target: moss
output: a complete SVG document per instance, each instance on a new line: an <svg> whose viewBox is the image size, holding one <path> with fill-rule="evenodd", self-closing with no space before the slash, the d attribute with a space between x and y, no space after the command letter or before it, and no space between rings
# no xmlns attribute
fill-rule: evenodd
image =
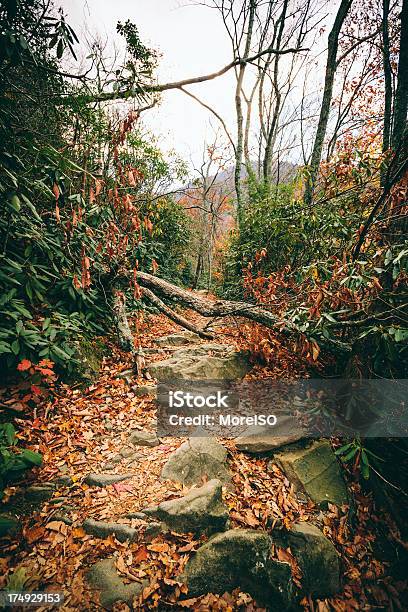
<svg viewBox="0 0 408 612"><path fill-rule="evenodd" d="M76 351L74 357L76 364L69 378L68 382L79 381L77 380L86 382L95 380L99 373L102 364L102 360L106 352L106 347L104 343L101 339L91 339L83 337L74 342Z"/></svg>

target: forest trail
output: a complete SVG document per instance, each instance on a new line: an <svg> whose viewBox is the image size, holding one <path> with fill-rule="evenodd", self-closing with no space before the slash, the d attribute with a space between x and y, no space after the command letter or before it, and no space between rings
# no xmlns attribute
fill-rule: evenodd
<svg viewBox="0 0 408 612"><path fill-rule="evenodd" d="M35 419L27 437L39 440L45 467L30 476L31 482L7 490L13 505L24 494L22 507L31 499L31 515L24 517L22 537L7 542L2 550L6 563L12 562L19 587L64 592L65 602L62 609L74 610L110 608L119 596L137 609L193 609L197 610L258 609L249 595L243 595L237 587L232 594L189 596L179 576L188 566L188 559L207 539L204 533L180 533L165 528L159 519L136 514L148 507L188 495L190 487L179 482L159 479L163 467L184 440L172 438L157 440L155 433L155 403L153 394L140 394L146 384L154 389L152 380L135 379L130 373L129 357L110 344L111 355L105 359L99 378L87 388L63 385L46 421ZM372 500L363 495L358 484L350 480L348 485L358 503L355 519L359 527L352 532L348 526L348 505L339 506L329 503L324 511L301 491L296 492L294 484L268 456L238 452L232 440L221 440L228 453L225 463L232 482L223 489L223 506L229 515L229 528L272 532L277 529L306 523L316 526L324 544L333 542L344 564L344 582L339 594L332 594L330 602L340 610L362 608L362 602L395 597L392 585L381 579L385 566L374 556L372 544L377 537L372 523ZM159 347L155 340L181 330L163 317L150 315L137 327L148 361L163 361L178 347ZM295 590L308 573L298 565L311 559L296 555L296 542L291 546L274 547L275 558L290 564L292 573L291 584ZM217 328L216 342L242 348L243 340L234 321L224 321L222 328ZM283 376L296 376L295 366L281 359L281 370L255 367L248 377ZM322 556L319 571L325 575L325 560ZM199 488L209 479L204 477L194 485ZM305 608L313 604L304 597ZM326 580L334 580L331 569ZM198 339L195 344L203 345L207 341ZM198 323L197 315L187 315ZM117 609L128 609L123 603ZM235 563L232 555L227 563ZM214 517L208 509L210 522Z"/></svg>

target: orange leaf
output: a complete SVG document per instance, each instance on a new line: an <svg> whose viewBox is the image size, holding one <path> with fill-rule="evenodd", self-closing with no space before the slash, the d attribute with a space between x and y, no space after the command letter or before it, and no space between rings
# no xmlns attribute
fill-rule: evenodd
<svg viewBox="0 0 408 612"><path fill-rule="evenodd" d="M46 530L42 527L37 526L30 529L25 532L25 537L29 545L30 544L31 544L42 538Z"/></svg>
<svg viewBox="0 0 408 612"><path fill-rule="evenodd" d="M152 260L152 268L153 274L156 274L156 272L159 266L158 265L158 264L154 258Z"/></svg>
<svg viewBox="0 0 408 612"><path fill-rule="evenodd" d="M63 533L64 535L66 534L68 530L68 526L62 521L50 521L46 526L46 528L51 530L54 531Z"/></svg>
<svg viewBox="0 0 408 612"><path fill-rule="evenodd" d="M133 556L133 560L135 563L139 563L148 559L148 552L146 548L147 547L141 546Z"/></svg>
<svg viewBox="0 0 408 612"><path fill-rule="evenodd" d="M72 531L72 534L74 538L83 538L86 534L83 528L79 527L78 528L74 528Z"/></svg>
<svg viewBox="0 0 408 612"><path fill-rule="evenodd" d="M18 364L17 369L19 371L23 371L27 370L32 366L31 361L27 360L29 359L24 359Z"/></svg>

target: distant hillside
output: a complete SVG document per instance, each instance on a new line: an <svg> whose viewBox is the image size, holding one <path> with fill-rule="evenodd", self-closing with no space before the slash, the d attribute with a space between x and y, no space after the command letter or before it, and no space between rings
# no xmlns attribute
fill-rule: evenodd
<svg viewBox="0 0 408 612"><path fill-rule="evenodd" d="M287 161L282 161L279 165L279 173L277 165L273 171L272 176L272 182L276 182L283 183L294 178L299 166ZM235 168L232 166L219 173L215 182L216 185L224 184L233 191L234 189L234 174ZM242 167L241 175L242 181L247 178L248 174L245 166ZM183 188L186 189L193 188L194 184L191 182ZM257 172L257 163L252 161L252 166L255 172ZM210 176L210 181L214 176Z"/></svg>

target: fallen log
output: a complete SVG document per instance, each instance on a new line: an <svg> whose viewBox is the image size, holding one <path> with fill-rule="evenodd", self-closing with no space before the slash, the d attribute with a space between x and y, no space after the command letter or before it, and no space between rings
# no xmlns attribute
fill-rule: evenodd
<svg viewBox="0 0 408 612"><path fill-rule="evenodd" d="M280 325L288 332L297 330L295 325L283 321L274 314L255 305L249 303L237 301L221 300L213 302L191 291L183 289L164 280L147 273L137 272L138 283L144 288L152 289L168 298L181 303L186 306L194 310L205 317L214 317L241 316L270 327L276 327Z"/></svg>
<svg viewBox="0 0 408 612"><path fill-rule="evenodd" d="M283 320L272 313L256 305L247 302L224 300L211 301L193 292L181 288L165 280L144 272L137 272L137 279L144 291L150 291L150 297L146 295L152 302L152 296L157 300L156 292L166 298L177 302L197 312L203 316L214 318L232 316L242 317L276 330L287 337L292 337L296 335L306 335L292 322ZM352 348L349 344L333 338L328 339L309 332L309 336L314 338L322 347L347 354L352 352ZM169 309L174 321L174 314L179 318L178 323L185 327L178 315ZM202 329L200 333L206 333Z"/></svg>
<svg viewBox="0 0 408 612"><path fill-rule="evenodd" d="M148 288L144 287L142 291L144 296L160 311L176 323L186 329L195 333L200 337L204 339L213 339L214 335L209 332L199 328L177 313L169 307L161 300Z"/></svg>

